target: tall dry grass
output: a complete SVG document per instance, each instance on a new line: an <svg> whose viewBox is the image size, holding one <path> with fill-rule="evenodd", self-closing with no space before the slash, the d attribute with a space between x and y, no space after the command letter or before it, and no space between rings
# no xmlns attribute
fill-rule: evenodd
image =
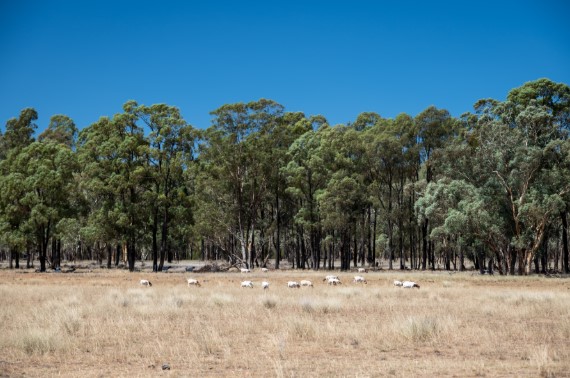
<svg viewBox="0 0 570 378"><path fill-rule="evenodd" d="M164 374L179 376L259 376L296 377L349 376L354 377L403 376L569 376L570 366L570 280L511 277L472 277L468 275L417 273L404 277L397 273L367 273L368 285L351 284L352 274L340 273L343 285L334 288L321 282L324 273L289 271L251 274L247 277L256 283L253 289L241 288L239 283L245 277L239 273L193 275L204 281L201 288L185 286L186 273L146 275L153 283L153 287L139 287L140 274L117 271L65 275L47 274L24 275L0 270L0 370L9 376L76 376L79 370L85 376L153 376ZM421 283L421 290L395 288L390 283L397 278L409 278ZM288 279L313 279L315 288L290 289L285 286ZM259 284L263 280L271 281L271 289L263 291ZM166 362L172 370L160 370Z"/></svg>

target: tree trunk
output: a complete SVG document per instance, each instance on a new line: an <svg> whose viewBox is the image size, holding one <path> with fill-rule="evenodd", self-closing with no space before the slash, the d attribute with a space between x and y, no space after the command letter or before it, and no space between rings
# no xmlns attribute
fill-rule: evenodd
<svg viewBox="0 0 570 378"><path fill-rule="evenodd" d="M427 269L428 249L428 219L424 217L424 221L421 228L422 236L422 257L421 266L422 270L426 270Z"/></svg>
<svg viewBox="0 0 570 378"><path fill-rule="evenodd" d="M115 267L117 267L119 265L121 256L122 249L121 244L117 244L116 246L115 259Z"/></svg>
<svg viewBox="0 0 570 378"><path fill-rule="evenodd" d="M112 263L112 247L110 243L107 243L106 250L107 248L107 269L111 269Z"/></svg>
<svg viewBox="0 0 570 378"><path fill-rule="evenodd" d="M52 264L51 268L53 269L57 269L56 262L56 257L57 241L55 237L53 237L51 241L51 260Z"/></svg>
<svg viewBox="0 0 570 378"><path fill-rule="evenodd" d="M249 265L252 269L254 266L255 262L257 258L256 254L257 254L255 243L255 232L256 231L252 230L251 242L250 253L250 261Z"/></svg>
<svg viewBox="0 0 570 378"><path fill-rule="evenodd" d="M463 272L465 270L464 261L465 257L464 256L464 250L462 245L459 245L459 271Z"/></svg>
<svg viewBox="0 0 570 378"><path fill-rule="evenodd" d="M369 266L374 264L374 259L372 253L372 241L371 237L372 231L372 223L371 206L368 206L367 213L367 225L366 229L367 249L367 262Z"/></svg>
<svg viewBox="0 0 570 378"><path fill-rule="evenodd" d="M563 271L566 275L570 273L569 258L569 253L568 236L567 232L568 228L567 215L567 211L566 209L560 214L562 222L562 240L563 262Z"/></svg>
<svg viewBox="0 0 570 378"><path fill-rule="evenodd" d="M275 265L275 269L280 269L281 251L280 230L281 226L280 225L280 219L279 194L279 186L277 182L276 197L276 248Z"/></svg>
<svg viewBox="0 0 570 378"><path fill-rule="evenodd" d="M353 245L353 249L354 247L352 258L353 256L353 267L355 267L356 268L358 264L357 265L358 251L358 243L356 235L356 232L354 232ZM350 267L349 268L350 270Z"/></svg>
<svg viewBox="0 0 570 378"><path fill-rule="evenodd" d="M50 227L50 221L48 221L48 225L40 227L39 233L38 242L40 265L40 272L45 272L46 270L47 249L49 243Z"/></svg>
<svg viewBox="0 0 570 378"><path fill-rule="evenodd" d="M61 267L61 239L57 238L56 248L55 263L55 267L56 269L60 269Z"/></svg>
<svg viewBox="0 0 570 378"><path fill-rule="evenodd" d="M134 272L135 270L136 253L134 237L131 236L127 242L127 252L128 268L130 272Z"/></svg>
<svg viewBox="0 0 570 378"><path fill-rule="evenodd" d="M152 244L153 268L153 272L157 272L158 270L158 244L157 240L158 230L158 207L155 207L153 213L153 222L151 227L152 239Z"/></svg>
<svg viewBox="0 0 570 378"><path fill-rule="evenodd" d="M162 271L164 264L165 259L167 250L168 234L168 223L169 219L168 208L165 208L163 215L162 223L161 227L161 231L160 254L160 259L158 267L158 271Z"/></svg>
<svg viewBox="0 0 570 378"><path fill-rule="evenodd" d="M9 257L9 269L14 269L14 254L12 248L10 248Z"/></svg>
<svg viewBox="0 0 570 378"><path fill-rule="evenodd" d="M374 221L372 237L372 262L376 267L376 242L377 222L377 212L378 211L374 210Z"/></svg>

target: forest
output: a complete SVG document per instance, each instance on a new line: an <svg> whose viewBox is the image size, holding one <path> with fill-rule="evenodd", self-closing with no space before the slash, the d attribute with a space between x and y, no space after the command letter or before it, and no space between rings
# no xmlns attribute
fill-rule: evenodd
<svg viewBox="0 0 570 378"><path fill-rule="evenodd" d="M570 200L570 86L541 78L511 90L504 101L483 98L475 103L472 111L455 118L446 110L431 106L414 116L403 113L390 119L373 112L363 112L351 123L330 126L325 116L286 111L284 106L266 98L246 103L226 104L211 112L212 125L204 130L194 128L182 117L180 109L166 104L142 105L134 101L125 102L122 113L102 118L80 130L66 115L53 115L44 131L37 133L37 110L28 107L6 122L0 136L0 260L9 261L9 268L29 267L39 260L39 270L60 269L62 261L95 260L107 268L124 267L134 272L136 260L152 261L152 271L160 271L172 260L198 259L227 262L233 266L279 268L284 262L296 269L338 269L345 271L357 266L396 269L462 271L469 268L504 275L570 273L567 229Z"/></svg>

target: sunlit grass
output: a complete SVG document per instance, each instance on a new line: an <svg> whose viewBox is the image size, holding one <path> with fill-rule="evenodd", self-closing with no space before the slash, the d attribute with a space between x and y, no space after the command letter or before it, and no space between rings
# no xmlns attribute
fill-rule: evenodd
<svg viewBox="0 0 570 378"><path fill-rule="evenodd" d="M388 272L367 274L368 285L350 284L350 274L345 274L343 286L331 287L321 282L325 273L288 271L265 273L254 272L247 277L256 283L266 280L272 282L269 290L263 290L258 283L253 289L240 289L241 274L221 273L204 275L202 288L187 287L184 274L165 274L153 276L151 288L138 286L138 277L125 272L110 271L106 274L74 276L54 284L55 275L33 275L33 284L1 278L13 272L0 271L0 284L0 347L4 360L15 363L1 366L8 376L73 376L72 372L57 370L62 361L73 360L85 377L107 375L130 376L157 376L163 363L168 362L177 376L251 375L256 376L369 376L371 371L380 376L508 376L514 371L523 376L558 376L567 371L570 353L566 345L570 335L570 282L514 278L424 274L416 272L411 276ZM394 288L392 281L399 278L421 282L421 290ZM285 282L291 280L310 279L316 284L314 288L288 289ZM367 361L357 367L346 361ZM108 370L112 366L126 367L118 371ZM402 358L412 362L402 365Z"/></svg>

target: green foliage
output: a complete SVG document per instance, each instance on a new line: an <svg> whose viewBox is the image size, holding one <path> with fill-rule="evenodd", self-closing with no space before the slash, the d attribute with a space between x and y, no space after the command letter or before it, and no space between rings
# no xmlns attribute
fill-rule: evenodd
<svg viewBox="0 0 570 378"><path fill-rule="evenodd" d="M427 268L427 258L435 269L436 254L445 257L450 250L464 250L470 255L493 257L511 274L514 266L527 273L549 235L559 228L560 216L567 213L570 199L570 88L543 78L510 91L505 102L485 98L474 103L474 111L456 119L446 110L430 106L415 117L403 114L388 120L373 112L362 112L353 123L331 127L325 117L285 111L283 106L269 99L223 105L212 112L212 127L198 132L185 121L179 109L165 104L141 105L132 100L125 103L122 112L110 117L103 117L79 133L71 118L60 114L51 117L48 127L34 140L37 112L29 107L7 122L5 133L0 135L0 242L14 250L33 248L45 252L49 240L58 239L65 243L95 245L127 244L131 257L140 246L153 251L153 268L159 271L170 248L181 250L203 241L233 262L251 263L255 249L261 249L265 260L273 252L286 251L290 260L312 259L311 267L318 268L322 251L343 261L340 269L348 269L349 256L366 256L369 264L377 257L370 252L379 244L389 260L389 269L399 253L402 269L408 259L414 268Z"/></svg>

